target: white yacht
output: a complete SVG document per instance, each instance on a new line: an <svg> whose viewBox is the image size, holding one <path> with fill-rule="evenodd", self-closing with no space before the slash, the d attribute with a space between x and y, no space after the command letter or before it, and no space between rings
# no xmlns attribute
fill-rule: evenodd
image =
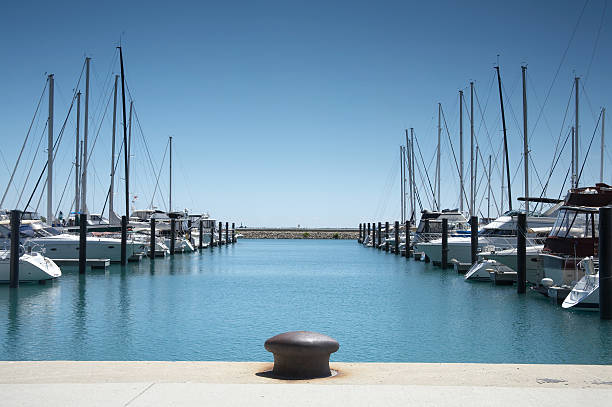
<svg viewBox="0 0 612 407"><path fill-rule="evenodd" d="M27 251L32 248L37 249L39 248L44 249L45 256L51 259L78 259L80 241L78 235L64 233L57 229L49 226L43 223L39 220L23 220L20 230L21 240ZM98 236L87 236L87 258L91 258L110 259L111 262L121 262L121 239ZM142 250L140 242L128 241L126 246L128 259L138 257ZM10 228L9 230L9 221L0 221L0 242L8 245Z"/></svg>
<svg viewBox="0 0 612 407"><path fill-rule="evenodd" d="M598 265L594 262L593 257L585 257L579 264L584 271L584 275L574 286L572 290L564 300L562 306L564 309L573 308L588 310L595 310L599 309L599 272Z"/></svg>
<svg viewBox="0 0 612 407"><path fill-rule="evenodd" d="M508 212L485 226L478 234L478 250L482 251L485 247L494 248L496 251L516 247L517 216L518 212ZM470 236L448 236L448 261L454 259L462 263L471 263L471 240ZM527 220L529 228L527 239L544 240L555 222L555 217L550 217L547 212L544 216L528 216ZM415 245L417 251L422 252L434 263L441 263L441 238L426 242L417 242Z"/></svg>
<svg viewBox="0 0 612 407"><path fill-rule="evenodd" d="M23 253L19 259L19 282L35 282L53 279L61 276L61 269L50 259L37 252ZM10 250L2 250L0 253L0 283L8 283L10 280Z"/></svg>

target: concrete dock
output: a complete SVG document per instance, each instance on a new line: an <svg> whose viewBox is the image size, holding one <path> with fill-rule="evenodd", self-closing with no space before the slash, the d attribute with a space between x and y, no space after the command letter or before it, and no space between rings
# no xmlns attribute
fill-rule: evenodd
<svg viewBox="0 0 612 407"><path fill-rule="evenodd" d="M331 363L331 368L338 372L335 376L322 379L293 381L272 379L264 374L272 368L272 363L242 362L96 362L47 361L41 362L0 362L0 406L166 406L224 405L237 406L273 406L280 405L303 406L323 405L346 406L404 406L408 405L449 406L553 406L579 404L591 406L608 406L612 397L612 366L598 365L441 364L401 363Z"/></svg>

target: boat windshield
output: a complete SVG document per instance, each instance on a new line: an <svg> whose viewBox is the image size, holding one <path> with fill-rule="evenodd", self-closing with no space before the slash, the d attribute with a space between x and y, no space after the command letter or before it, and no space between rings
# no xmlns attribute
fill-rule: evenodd
<svg viewBox="0 0 612 407"><path fill-rule="evenodd" d="M565 238L571 237L574 238L589 238L598 236L598 212L583 212L566 209L561 209L559 212L552 230L550 236Z"/></svg>

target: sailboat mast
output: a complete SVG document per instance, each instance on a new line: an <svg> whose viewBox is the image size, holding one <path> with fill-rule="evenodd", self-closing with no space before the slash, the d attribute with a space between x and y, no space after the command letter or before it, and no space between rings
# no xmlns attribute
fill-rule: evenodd
<svg viewBox="0 0 612 407"><path fill-rule="evenodd" d="M470 216L474 216L474 164L473 166L474 160L474 102L474 82L470 82L470 203L469 208L470 212Z"/></svg>
<svg viewBox="0 0 612 407"><path fill-rule="evenodd" d="M495 68L497 73L500 102L502 120L504 140L504 150L506 170L507 179L508 185L508 207L511 212L512 209L512 203L511 184L510 173L509 156L507 142L507 136L505 116L503 101L502 87L501 83L500 68L501 67L497 66Z"/></svg>
<svg viewBox="0 0 612 407"><path fill-rule="evenodd" d="M86 201L87 193L87 173L88 159L87 155L88 145L87 147L88 139L88 116L89 104L90 62L91 58L86 57L86 84L85 97L84 120L83 142L82 151L81 167L82 172L81 179L81 208L80 213L88 214Z"/></svg>
<svg viewBox="0 0 612 407"><path fill-rule="evenodd" d="M459 113L460 130L459 134L460 164L460 189L459 194L460 210L463 214L464 206L464 198L463 200L464 192L464 181L463 174L464 176L463 147L463 92L461 89L459 92Z"/></svg>
<svg viewBox="0 0 612 407"><path fill-rule="evenodd" d="M172 136L170 136L169 139L169 157L170 155L169 164L169 212L172 212Z"/></svg>
<svg viewBox="0 0 612 407"><path fill-rule="evenodd" d="M412 175L413 167L411 151L411 145L408 134L408 129L405 130L406 142L406 153L408 172L408 200L410 204L410 208L405 219L406 220L410 221L412 216L413 209L412 194L413 190L412 183Z"/></svg>
<svg viewBox="0 0 612 407"><path fill-rule="evenodd" d="M414 130L415 129L411 128L411 140L410 144L411 148L410 155L411 153L411 164L412 168L411 173L411 185L412 189L411 202L412 212L410 216L413 221L416 221L416 191L415 174L416 168L415 164L414 141Z"/></svg>
<svg viewBox="0 0 612 407"><path fill-rule="evenodd" d="M491 189L491 155L489 155L488 158L488 184L487 191L488 189L487 202L487 218L490 219L490 209Z"/></svg>
<svg viewBox="0 0 612 407"><path fill-rule="evenodd" d="M579 172L578 167L579 169L579 77L575 77L575 119L574 142L574 153L575 157L574 159L575 163L574 168L575 172L574 177L575 185L573 186L577 189L579 180L578 181Z"/></svg>
<svg viewBox="0 0 612 407"><path fill-rule="evenodd" d="M528 168L529 160L527 124L527 105L526 80L526 66L521 66L522 74L523 96L523 137L524 159L524 169L525 209L527 216L529 215L529 185Z"/></svg>
<svg viewBox="0 0 612 407"><path fill-rule="evenodd" d="M437 209L439 212L441 207L440 202L440 181L441 177L440 170L440 159L441 137L441 103L438 103L438 130L437 151L436 174L437 200L436 198Z"/></svg>
<svg viewBox="0 0 612 407"><path fill-rule="evenodd" d="M118 47L120 55L122 95L123 126L124 159L125 177L125 216L129 218L129 166L128 162L129 156L128 148L127 131L127 119L126 115L125 92L125 80L124 67L122 53L122 47L120 46Z"/></svg>
<svg viewBox="0 0 612 407"><path fill-rule="evenodd" d="M75 201L74 205L75 219L77 223L78 215L80 208L80 175L81 177L80 168L80 137L79 133L80 129L80 103L81 93L80 90L77 94L76 127L76 137L75 160Z"/></svg>
<svg viewBox="0 0 612 407"><path fill-rule="evenodd" d="M49 83L49 87L48 126L48 143L47 188L47 221L49 224L53 224L52 194L53 166L53 126L54 104L54 74L48 75Z"/></svg>
<svg viewBox="0 0 612 407"><path fill-rule="evenodd" d="M404 178L403 151L403 146L400 145L400 193L401 197L400 204L400 217L402 224L404 221L404 216L405 212L404 207Z"/></svg>
<svg viewBox="0 0 612 407"><path fill-rule="evenodd" d="M604 137L605 123L605 115L606 109L602 107L602 117L601 138L601 144L600 165L600 182L604 183L603 182L604 164L604 157L605 141Z"/></svg>
<svg viewBox="0 0 612 407"><path fill-rule="evenodd" d="M112 223L114 215L114 186L115 164L115 156L116 134L117 98L117 87L119 75L115 75L114 82L113 110L112 127L111 169L110 177L109 202L109 222Z"/></svg>
<svg viewBox="0 0 612 407"><path fill-rule="evenodd" d="M571 152L571 170L572 174L571 179L571 188L575 188L576 183L576 179L575 174L576 174L575 151L575 128L573 125L571 128L571 147L572 145Z"/></svg>

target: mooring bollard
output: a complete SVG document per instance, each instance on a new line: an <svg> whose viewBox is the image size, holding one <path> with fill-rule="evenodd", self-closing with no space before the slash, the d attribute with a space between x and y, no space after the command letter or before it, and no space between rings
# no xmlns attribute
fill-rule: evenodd
<svg viewBox="0 0 612 407"><path fill-rule="evenodd" d="M359 227L359 232L358 239L358 243L361 243L362 233L362 225L360 222Z"/></svg>
<svg viewBox="0 0 612 407"><path fill-rule="evenodd" d="M155 258L156 252L156 246L155 227L156 227L155 222L156 224L155 218L151 218L150 223L150 256L152 259Z"/></svg>
<svg viewBox="0 0 612 407"><path fill-rule="evenodd" d="M222 222L219 222L219 230L218 241L218 245L221 246L222 244L222 229L223 227Z"/></svg>
<svg viewBox="0 0 612 407"><path fill-rule="evenodd" d="M470 227L471 231L470 235L471 239L471 263L472 265L477 262L478 258L477 259L478 237L478 217L473 215L470 219Z"/></svg>
<svg viewBox="0 0 612 407"><path fill-rule="evenodd" d="M202 250L203 246L203 220L200 219L199 224L199 250Z"/></svg>
<svg viewBox="0 0 612 407"><path fill-rule="evenodd" d="M226 222L225 225L225 238L226 244L228 244L230 243L229 238L229 222Z"/></svg>
<svg viewBox="0 0 612 407"><path fill-rule="evenodd" d="M378 237L377 244L377 248L380 249L382 244L382 223L380 222L378 222L378 233L377 231Z"/></svg>
<svg viewBox="0 0 612 407"><path fill-rule="evenodd" d="M395 254L398 255L399 253L399 225L400 225L399 221L395 221L394 227L395 226L394 232L394 236L395 240L394 245Z"/></svg>
<svg viewBox="0 0 612 407"><path fill-rule="evenodd" d="M87 258L86 249L87 220L87 214L83 213L80 214L79 225L80 236L79 241L79 274L85 274L86 270L86 262ZM122 232L122 245L123 243L123 230ZM123 257L123 249L122 251L122 259Z"/></svg>
<svg viewBox="0 0 612 407"><path fill-rule="evenodd" d="M127 260L128 262L127 255L127 216L123 215L121 219L121 264L123 265L127 265Z"/></svg>
<svg viewBox="0 0 612 407"><path fill-rule="evenodd" d="M526 236L527 228L526 213L519 213L517 219L517 293L522 294L526 293Z"/></svg>
<svg viewBox="0 0 612 407"><path fill-rule="evenodd" d="M170 249L170 255L174 255L175 253L175 243L176 225L176 221L173 217L170 222L171 222L170 235L170 246L169 251Z"/></svg>
<svg viewBox="0 0 612 407"><path fill-rule="evenodd" d="M389 240L388 242L389 236L389 221L385 222L385 251L388 252L389 252Z"/></svg>
<svg viewBox="0 0 612 407"><path fill-rule="evenodd" d="M331 375L329 364L330 355L339 349L339 343L334 339L326 335L314 332L299 331L280 334L266 340L265 345L265 349L274 354L274 365L272 373L275 377L281 378L304 379L327 377Z"/></svg>
<svg viewBox="0 0 612 407"><path fill-rule="evenodd" d="M442 234L441 257L441 268L446 269L448 265L448 219L444 218L442 221Z"/></svg>
<svg viewBox="0 0 612 407"><path fill-rule="evenodd" d="M599 241L598 245L599 261L599 296L600 318L607 320L612 319L612 207L608 207L599 208Z"/></svg>
<svg viewBox="0 0 612 407"><path fill-rule="evenodd" d="M236 229L235 226L235 222L232 222L232 232L231 236L232 244L236 243L235 230Z"/></svg>
<svg viewBox="0 0 612 407"><path fill-rule="evenodd" d="M20 233L21 211L17 210L11 210L10 217L10 269L9 286L16 289L19 285L19 263L20 255L19 251L20 245Z"/></svg>
<svg viewBox="0 0 612 407"><path fill-rule="evenodd" d="M405 222L405 226L406 234L405 232L406 237L405 250L405 255L406 259L409 259L410 257L410 222L408 221Z"/></svg>

